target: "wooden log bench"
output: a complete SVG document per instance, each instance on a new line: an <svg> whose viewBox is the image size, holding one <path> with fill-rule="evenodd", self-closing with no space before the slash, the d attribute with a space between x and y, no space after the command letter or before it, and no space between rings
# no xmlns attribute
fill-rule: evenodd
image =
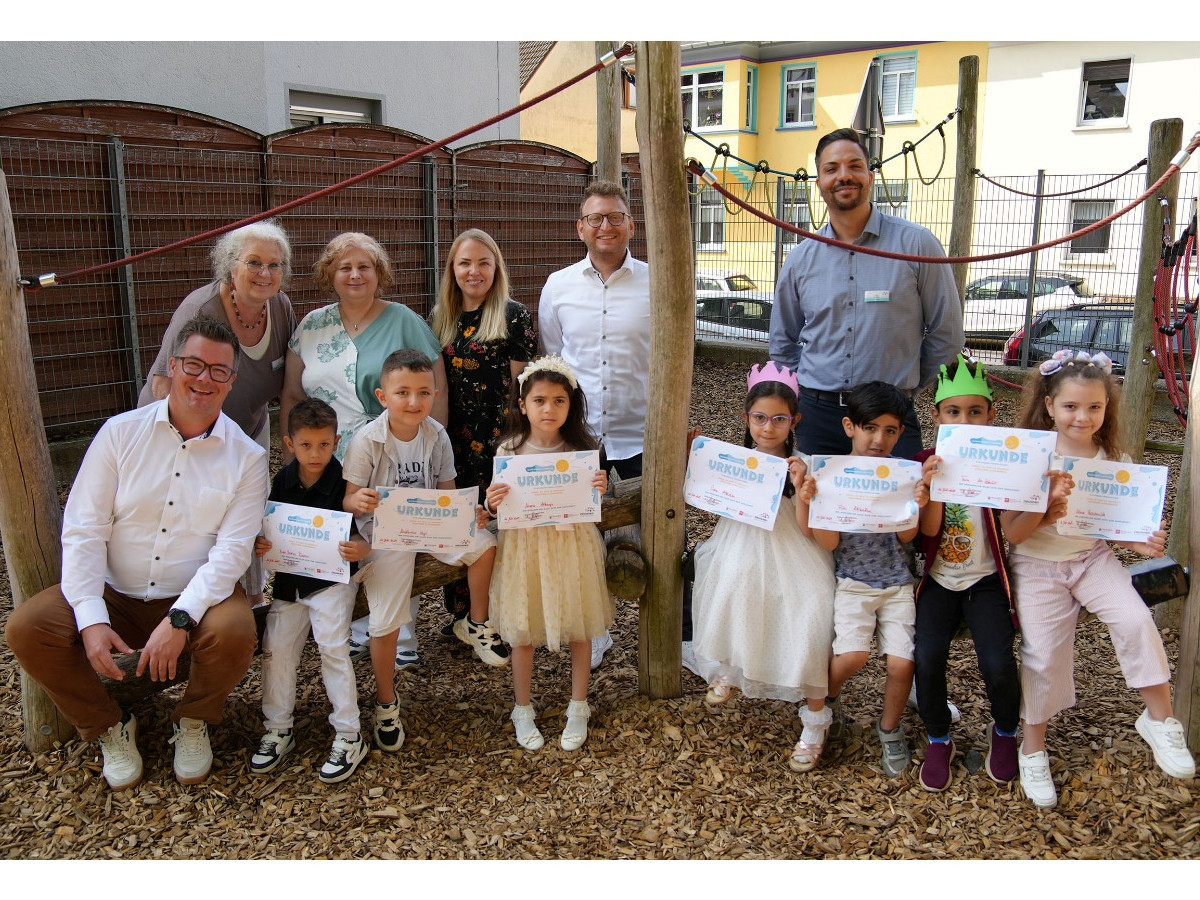
<svg viewBox="0 0 1200 900"><path fill-rule="evenodd" d="M628 532L640 522L641 496L641 478L614 482L610 493L602 500L602 519L598 526L602 532L614 532L620 529L620 538L610 544L606 573L609 578L611 591L618 597L633 599L640 595L646 584L646 565L635 542L636 537ZM186 653L179 658L175 680L154 682L146 673L139 677L135 674L140 652L115 655L114 660L125 676L122 681L101 677L112 697L121 705L128 706L152 694L186 681L190 672L190 659ZM466 567L448 565L422 552L417 556L412 591L414 595L420 595L463 577ZM264 632L269 602L254 608L260 643ZM354 616L358 618L368 614L365 592L360 589L356 601Z"/></svg>

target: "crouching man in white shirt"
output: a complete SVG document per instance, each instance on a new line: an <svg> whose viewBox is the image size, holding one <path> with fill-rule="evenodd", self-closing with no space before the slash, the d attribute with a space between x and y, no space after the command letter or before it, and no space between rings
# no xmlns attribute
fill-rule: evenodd
<svg viewBox="0 0 1200 900"><path fill-rule="evenodd" d="M226 698L248 669L256 642L255 622L238 579L247 567L261 523L268 488L266 452L220 411L237 375L238 341L227 326L202 316L187 323L179 333L170 365L168 398L109 419L96 434L82 462L64 511L62 582L25 601L10 615L5 637L26 672L39 682L84 740L99 739L104 759L103 774L112 790L128 789L140 783L144 766L136 744L137 721L109 696L97 675L123 678L111 654L142 649L136 672L160 681L174 678L179 657L186 651L192 658L186 693L172 714L175 776L184 785L202 782L213 764L207 725L220 723Z"/></svg>

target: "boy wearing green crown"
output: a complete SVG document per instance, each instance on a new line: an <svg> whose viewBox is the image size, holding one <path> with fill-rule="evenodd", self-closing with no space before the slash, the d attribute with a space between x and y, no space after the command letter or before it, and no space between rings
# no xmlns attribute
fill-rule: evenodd
<svg viewBox="0 0 1200 900"><path fill-rule="evenodd" d="M1013 646L1015 623L1012 590L997 509L931 501L921 510L919 545L925 556L924 574L916 589L915 676L918 709L930 741L920 772L920 786L929 791L943 791L951 781L954 744L950 734L946 671L951 641L964 619L970 630L994 719L988 730L985 770L994 781L1009 782L1017 775L1017 760L1020 684ZM983 367L960 354L948 365L940 366L932 418L939 424L992 425L996 413ZM919 462L934 456L934 466L925 477L935 475L940 461L929 448L915 457Z"/></svg>

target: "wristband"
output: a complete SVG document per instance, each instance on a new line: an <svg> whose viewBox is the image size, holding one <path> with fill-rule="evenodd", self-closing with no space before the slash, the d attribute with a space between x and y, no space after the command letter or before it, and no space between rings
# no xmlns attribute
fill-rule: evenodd
<svg viewBox="0 0 1200 900"><path fill-rule="evenodd" d="M485 495L482 504L483 508L486 514L491 518L496 518L497 516L496 512L492 510Z"/></svg>

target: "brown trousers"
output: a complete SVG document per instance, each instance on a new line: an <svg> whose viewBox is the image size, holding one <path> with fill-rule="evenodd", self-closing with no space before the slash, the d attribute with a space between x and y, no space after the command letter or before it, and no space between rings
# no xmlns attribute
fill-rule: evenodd
<svg viewBox="0 0 1200 900"><path fill-rule="evenodd" d="M57 584L22 603L9 615L6 636L9 646L27 673L43 686L65 718L75 726L84 740L92 740L122 719L122 710L108 694L89 662L73 611ZM227 696L247 672L257 640L255 622L245 593L239 584L230 597L207 610L190 635L185 652L191 654L190 675L183 698L172 713L173 722L187 717L219 724ZM105 585L104 596L113 630L132 648L141 649L177 598L143 601L127 597Z"/></svg>

